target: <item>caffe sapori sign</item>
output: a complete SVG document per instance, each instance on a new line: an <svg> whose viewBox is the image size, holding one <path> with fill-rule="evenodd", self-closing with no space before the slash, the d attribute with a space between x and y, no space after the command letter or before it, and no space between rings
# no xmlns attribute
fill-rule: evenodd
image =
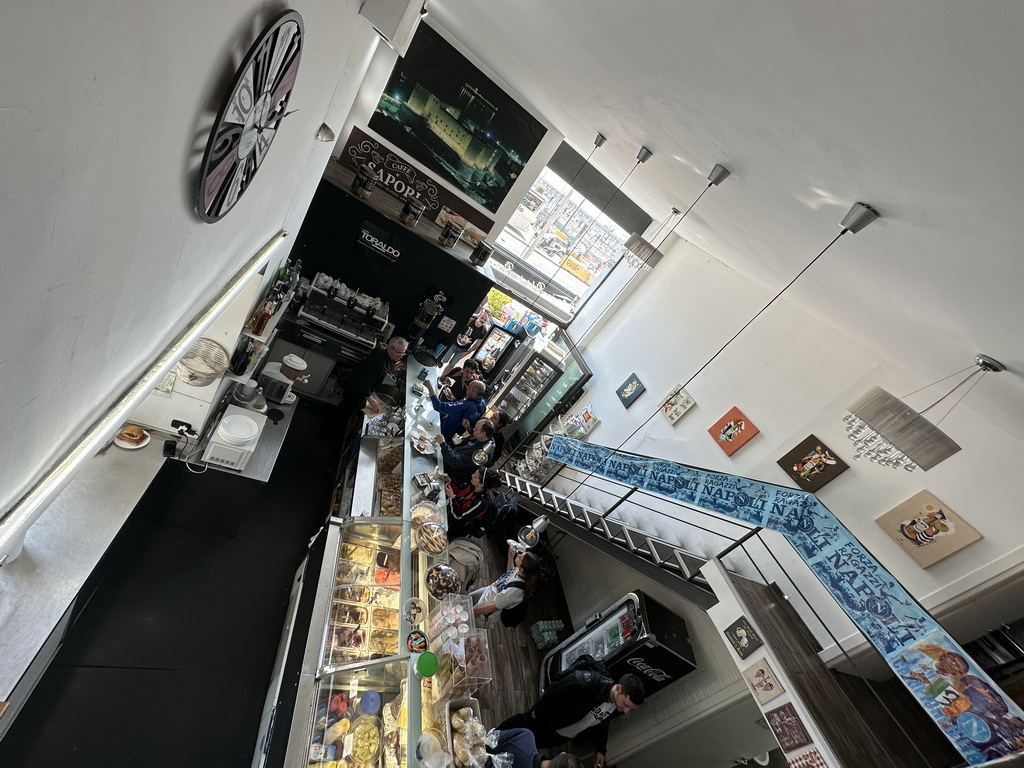
<svg viewBox="0 0 1024 768"><path fill-rule="evenodd" d="M431 177L413 166L382 142L370 136L357 127L354 127L338 161L354 169L365 164L378 174L379 178L376 188L401 201L411 196L425 204L424 218L433 222L445 206L486 234L494 226L493 220L479 213L463 200L440 185Z"/></svg>
<svg viewBox="0 0 1024 768"><path fill-rule="evenodd" d="M895 578L812 493L656 458L639 456L561 436L553 436L546 458L646 491L650 491L706 511L775 531L785 537L821 584L879 652L905 686L969 764L974 765L1024 751L1024 708L1008 697Z"/></svg>

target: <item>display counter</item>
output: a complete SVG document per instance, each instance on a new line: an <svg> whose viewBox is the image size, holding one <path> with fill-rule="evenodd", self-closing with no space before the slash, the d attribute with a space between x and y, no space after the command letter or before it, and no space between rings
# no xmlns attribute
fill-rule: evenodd
<svg viewBox="0 0 1024 768"><path fill-rule="evenodd" d="M485 634L472 629L471 611L466 611L467 629L458 634L459 612L450 613L454 600L444 600L449 583L435 577L432 567L447 564L446 538L437 536L447 528L444 496L435 480L441 457L435 442L416 439L439 434L438 418L427 398L414 392L422 366L413 359L408 360L407 407L403 434L385 438L363 437L353 469L344 472L335 493L322 566L313 585L316 591L284 764L289 767L354 765L399 768L417 764L410 756L423 731L450 732L445 722L450 701L471 691L490 678ZM416 666L428 644L446 666L421 678Z"/></svg>

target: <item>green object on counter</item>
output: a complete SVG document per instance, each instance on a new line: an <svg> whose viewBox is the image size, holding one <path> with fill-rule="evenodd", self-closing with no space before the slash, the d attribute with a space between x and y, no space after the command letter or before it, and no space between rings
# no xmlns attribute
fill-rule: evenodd
<svg viewBox="0 0 1024 768"><path fill-rule="evenodd" d="M423 677L431 677L437 672L438 666L438 660L436 655L431 652L425 652L420 654L416 660L416 672Z"/></svg>

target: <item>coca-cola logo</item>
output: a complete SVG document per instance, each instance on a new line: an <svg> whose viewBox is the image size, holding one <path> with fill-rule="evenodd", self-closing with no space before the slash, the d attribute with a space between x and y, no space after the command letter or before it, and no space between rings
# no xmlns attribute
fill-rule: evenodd
<svg viewBox="0 0 1024 768"><path fill-rule="evenodd" d="M642 658L635 657L628 660L626 663L649 677L653 680L660 682L667 681L672 679L671 675L662 670L657 668L653 668L645 662Z"/></svg>

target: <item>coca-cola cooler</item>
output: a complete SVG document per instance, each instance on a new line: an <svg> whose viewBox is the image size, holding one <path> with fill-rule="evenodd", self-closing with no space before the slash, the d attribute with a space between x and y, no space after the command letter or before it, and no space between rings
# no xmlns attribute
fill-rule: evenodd
<svg viewBox="0 0 1024 768"><path fill-rule="evenodd" d="M541 694L552 678L568 668L582 655L587 654L604 661L612 678L616 680L628 672L635 674L643 681L648 696L676 681L697 668L684 620L657 601L639 590L627 594L609 608L588 620L587 625L551 650L541 662L540 688Z"/></svg>

